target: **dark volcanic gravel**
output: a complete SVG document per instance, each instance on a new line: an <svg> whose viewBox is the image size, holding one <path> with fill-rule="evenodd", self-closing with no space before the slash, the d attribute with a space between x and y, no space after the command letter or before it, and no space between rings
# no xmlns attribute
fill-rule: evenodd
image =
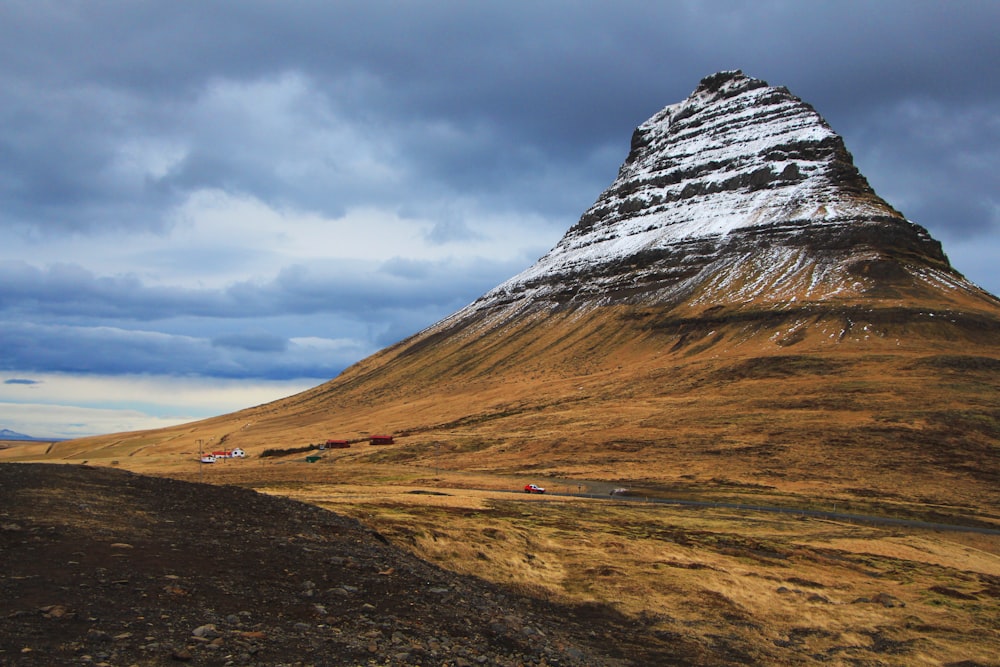
<svg viewBox="0 0 1000 667"><path fill-rule="evenodd" d="M717 662L687 642L661 642L644 634L642 626L603 606L568 607L524 597L484 581L451 573L402 551L356 521L316 507L239 488L199 484L85 466L0 463L0 665L417 665L594 665L700 664Z"/></svg>

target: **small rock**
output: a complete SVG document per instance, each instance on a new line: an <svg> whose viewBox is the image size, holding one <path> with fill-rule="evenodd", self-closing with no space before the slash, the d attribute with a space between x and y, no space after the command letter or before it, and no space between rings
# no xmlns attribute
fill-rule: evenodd
<svg viewBox="0 0 1000 667"><path fill-rule="evenodd" d="M205 639L213 639L220 636L220 634L217 630L215 624L205 624L194 629L191 634L195 637Z"/></svg>
<svg viewBox="0 0 1000 667"><path fill-rule="evenodd" d="M110 634L104 631L92 628L87 631L87 639L91 641L100 642L106 642L111 641L112 638Z"/></svg>
<svg viewBox="0 0 1000 667"><path fill-rule="evenodd" d="M191 661L193 657L190 651L186 648L179 649L174 649L171 654L171 657L173 660L185 662Z"/></svg>
<svg viewBox="0 0 1000 667"><path fill-rule="evenodd" d="M888 608L901 607L905 607L905 603L898 598L889 594L882 592L884 593L879 593L872 597L872 602Z"/></svg>
<svg viewBox="0 0 1000 667"><path fill-rule="evenodd" d="M69 613L65 606L56 604L58 605L48 605L40 608L39 610L45 618L56 619L63 618Z"/></svg>

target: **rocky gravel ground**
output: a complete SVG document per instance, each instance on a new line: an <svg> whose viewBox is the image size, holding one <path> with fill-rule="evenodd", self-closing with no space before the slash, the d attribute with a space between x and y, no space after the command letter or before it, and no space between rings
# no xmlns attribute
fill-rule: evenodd
<svg viewBox="0 0 1000 667"><path fill-rule="evenodd" d="M397 548L358 522L316 507L235 487L215 486L138 475L114 469L70 465L0 464L0 665L35 666L66 665L421 665L456 666L714 664L725 661L678 637L662 638L649 633L643 624L602 606L563 606L525 596L480 580L448 572Z"/></svg>

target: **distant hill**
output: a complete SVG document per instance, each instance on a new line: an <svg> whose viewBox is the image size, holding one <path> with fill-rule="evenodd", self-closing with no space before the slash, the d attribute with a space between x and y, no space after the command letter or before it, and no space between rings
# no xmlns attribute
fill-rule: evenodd
<svg viewBox="0 0 1000 667"><path fill-rule="evenodd" d="M62 441L66 439L52 438L40 438L27 435L8 429L0 429L0 441L14 441L37 442L53 442Z"/></svg>

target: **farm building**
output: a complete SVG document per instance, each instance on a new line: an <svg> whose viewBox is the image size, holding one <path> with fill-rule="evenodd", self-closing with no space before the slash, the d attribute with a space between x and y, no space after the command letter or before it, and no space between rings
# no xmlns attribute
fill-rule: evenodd
<svg viewBox="0 0 1000 667"><path fill-rule="evenodd" d="M246 458L246 452L240 448L236 448L231 450L221 450L212 452L210 456L214 457L215 459L226 458Z"/></svg>
<svg viewBox="0 0 1000 667"><path fill-rule="evenodd" d="M392 435L374 435L370 437L370 445L382 445L393 444L394 440Z"/></svg>
<svg viewBox="0 0 1000 667"><path fill-rule="evenodd" d="M321 448L328 448L332 449L343 448L349 448L350 444L348 440L340 440L328 439L325 443Z"/></svg>

